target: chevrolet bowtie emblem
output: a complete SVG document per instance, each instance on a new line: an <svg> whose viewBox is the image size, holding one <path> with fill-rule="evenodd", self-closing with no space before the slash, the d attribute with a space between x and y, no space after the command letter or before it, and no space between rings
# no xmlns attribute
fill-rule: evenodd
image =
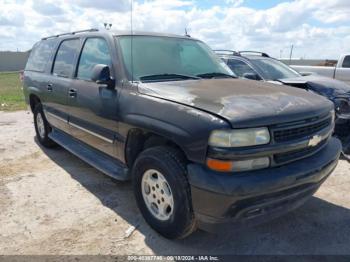
<svg viewBox="0 0 350 262"><path fill-rule="evenodd" d="M308 146L313 147L317 146L322 140L322 137L318 135L316 135L312 137L309 141Z"/></svg>

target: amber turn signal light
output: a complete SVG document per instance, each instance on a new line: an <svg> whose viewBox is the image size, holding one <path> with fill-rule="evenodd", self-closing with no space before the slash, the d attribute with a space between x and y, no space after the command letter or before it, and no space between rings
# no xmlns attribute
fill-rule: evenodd
<svg viewBox="0 0 350 262"><path fill-rule="evenodd" d="M207 166L211 169L217 171L224 172L228 172L232 170L233 166L233 162L231 161L226 161L214 159L208 158L207 161Z"/></svg>

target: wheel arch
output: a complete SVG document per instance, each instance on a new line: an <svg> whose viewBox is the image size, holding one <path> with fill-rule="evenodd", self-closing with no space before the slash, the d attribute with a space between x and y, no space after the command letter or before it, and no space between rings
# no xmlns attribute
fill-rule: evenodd
<svg viewBox="0 0 350 262"><path fill-rule="evenodd" d="M35 106L40 103L41 103L41 102L40 98L36 95L34 94L30 94L29 97L29 104L32 112L34 112Z"/></svg>
<svg viewBox="0 0 350 262"><path fill-rule="evenodd" d="M139 154L145 150L152 147L161 146L168 146L174 148L180 152L188 159L185 149L177 143L172 139L160 134L140 128L131 128L128 133L125 146L125 159L127 166L131 168Z"/></svg>

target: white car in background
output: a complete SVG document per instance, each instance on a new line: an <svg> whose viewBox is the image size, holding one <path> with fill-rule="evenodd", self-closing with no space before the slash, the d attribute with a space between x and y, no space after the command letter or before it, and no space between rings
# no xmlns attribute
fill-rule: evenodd
<svg viewBox="0 0 350 262"><path fill-rule="evenodd" d="M301 74L304 75L316 74L339 80L346 82L350 84L350 54L346 54L341 56L337 63L338 64L334 67L320 66L308 66L292 65L290 66Z"/></svg>

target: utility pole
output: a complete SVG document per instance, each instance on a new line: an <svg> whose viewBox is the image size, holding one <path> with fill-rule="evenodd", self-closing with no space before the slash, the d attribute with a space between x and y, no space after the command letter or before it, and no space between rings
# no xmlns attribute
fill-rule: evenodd
<svg viewBox="0 0 350 262"><path fill-rule="evenodd" d="M291 65L291 61L293 53L294 46L292 43L290 53L289 64L290 65Z"/></svg>

